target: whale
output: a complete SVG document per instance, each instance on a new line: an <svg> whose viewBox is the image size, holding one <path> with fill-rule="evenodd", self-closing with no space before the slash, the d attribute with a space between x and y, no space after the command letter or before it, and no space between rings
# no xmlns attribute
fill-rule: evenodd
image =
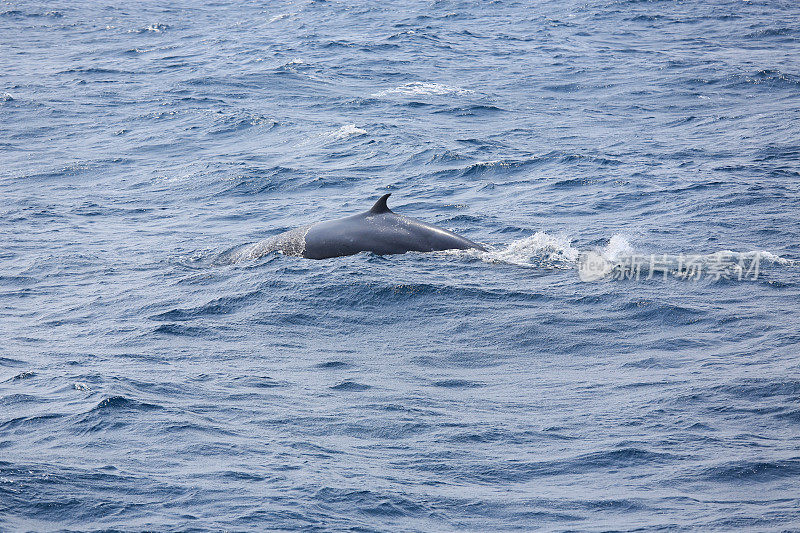
<svg viewBox="0 0 800 533"><path fill-rule="evenodd" d="M269 249L278 250L287 255L299 256L310 259L324 259L354 255L361 252L369 252L380 255L402 254L408 252L425 252L472 249L486 251L484 246L445 229L420 220L393 212L386 204L391 192L380 197L368 211L339 219L324 221L294 229L275 236L271 241Z"/></svg>

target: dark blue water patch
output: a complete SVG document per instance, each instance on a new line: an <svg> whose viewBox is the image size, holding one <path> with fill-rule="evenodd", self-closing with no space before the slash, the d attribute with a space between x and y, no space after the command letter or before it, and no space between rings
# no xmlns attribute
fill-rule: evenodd
<svg viewBox="0 0 800 533"><path fill-rule="evenodd" d="M800 145L794 144L780 144L776 145L770 145L758 150L755 161L764 162L778 160L785 160L788 162L794 162L800 155ZM760 190L764 188L755 183L750 190ZM778 188L786 188L781 183L777 183L772 186ZM757 187L757 189L751 189Z"/></svg>
<svg viewBox="0 0 800 533"><path fill-rule="evenodd" d="M222 186L217 196L249 196L268 193L274 193L294 188L306 181L310 178L304 170L286 167L279 166L270 168L247 167L239 171L237 175L229 178Z"/></svg>
<svg viewBox="0 0 800 533"><path fill-rule="evenodd" d="M355 510L357 514L392 516L418 516L433 512L427 508L400 494L385 494L367 490L359 490L341 489L330 487L322 487L314 493L313 498L318 505L324 508L330 506L348 506Z"/></svg>
<svg viewBox="0 0 800 533"><path fill-rule="evenodd" d="M602 182L595 178L582 178L573 178L561 180L551 184L551 187L555 189L569 189L602 184Z"/></svg>
<svg viewBox="0 0 800 533"><path fill-rule="evenodd" d="M239 471L224 471L218 475L223 479L230 479L234 481L255 482L262 482L268 479L264 476L249 472Z"/></svg>
<svg viewBox="0 0 800 533"><path fill-rule="evenodd" d="M143 411L157 409L162 409L162 406L145 402L141 402L127 398L123 396L110 396L98 403L94 410L96 411L113 412L127 410L139 410Z"/></svg>
<svg viewBox="0 0 800 533"><path fill-rule="evenodd" d="M391 448L395 447L401 439L408 439L417 436L421 437L428 434L432 425L426 422L406 419L397 421L391 421L377 426L372 419L356 417L342 422L325 424L324 434L338 435L350 438L375 440L383 443ZM348 394L340 397L343 402L349 398L355 400L370 394L364 391L347 391L360 393L356 395Z"/></svg>
<svg viewBox="0 0 800 533"><path fill-rule="evenodd" d="M767 483L788 478L796 478L800 473L800 459L794 458L785 460L771 461L744 460L729 462L705 469L700 474L701 478L710 481L725 483L745 484L754 483Z"/></svg>
<svg viewBox="0 0 800 533"><path fill-rule="evenodd" d="M796 410L792 410L780 413L775 414L774 417L779 420L783 421L787 421L796 425L800 425L800 409Z"/></svg>
<svg viewBox="0 0 800 533"><path fill-rule="evenodd" d="M344 369L350 367L350 364L340 361L326 361L328 362L319 363L314 366L317 368L328 370L333 370Z"/></svg>
<svg viewBox="0 0 800 533"><path fill-rule="evenodd" d="M789 379L784 380L750 379L717 386L711 389L715 393L727 395L738 400L761 401L777 397L786 397L786 400L791 402L800 401L800 381Z"/></svg>
<svg viewBox="0 0 800 533"><path fill-rule="evenodd" d="M153 329L153 334L163 334L176 336L197 337L201 337L206 335L210 332L207 328L196 326L190 326L182 324L173 324L163 324Z"/></svg>
<svg viewBox="0 0 800 533"><path fill-rule="evenodd" d="M663 324L668 324L674 326L685 326L704 322L709 320L708 312L703 309L669 303L643 300L631 300L623 304L620 309L624 311L629 319L639 322L649 322Z"/></svg>
<svg viewBox="0 0 800 533"><path fill-rule="evenodd" d="M661 452L653 452L637 448L625 448L582 455L573 458L557 459L536 462L508 460L494 464L478 464L470 465L469 469L456 469L447 464L422 461L414 469L433 472L459 482L469 482L489 485L526 482L536 479L572 474L587 474L597 471L628 469L634 469L643 465L654 466L671 463L680 458L673 454Z"/></svg>
<svg viewBox="0 0 800 533"><path fill-rule="evenodd" d="M450 217L442 221L447 224L473 224L482 222L483 220L481 217L468 215L455 215L457 216Z"/></svg>
<svg viewBox="0 0 800 533"><path fill-rule="evenodd" d="M616 387L622 390L630 389L651 388L663 389L670 387L674 387L677 385L681 385L687 383L684 381L679 381L664 379L666 380L650 381L643 381L623 384Z"/></svg>
<svg viewBox="0 0 800 533"><path fill-rule="evenodd" d="M136 73L132 71L127 71L98 67L76 67L61 71L58 74L82 74L101 75L105 74L122 75L132 75Z"/></svg>
<svg viewBox="0 0 800 533"><path fill-rule="evenodd" d="M707 523L707 527L711 529L729 530L738 529L768 529L773 528L785 521L791 521L796 519L795 513L783 512L776 512L764 517L758 516L735 516L714 520Z"/></svg>
<svg viewBox="0 0 800 533"><path fill-rule="evenodd" d="M19 430L21 432L31 432L29 431L40 429L40 426L49 425L49 423L55 420L63 419L65 415L58 413L49 413L45 414L32 416L23 416L3 421L0 425L0 430L5 431Z"/></svg>
<svg viewBox="0 0 800 533"><path fill-rule="evenodd" d="M181 435L185 438L189 436L185 434L199 435L203 438L223 438L236 437L238 433L208 424L188 423L182 422L180 423L170 423L164 424L160 431L161 434L170 436Z"/></svg>
<svg viewBox="0 0 800 533"><path fill-rule="evenodd" d="M622 161L614 158L585 154L564 154L559 158L560 162L569 164L582 163L588 163L602 167L613 166L617 166L623 164ZM547 155L555 155L555 152Z"/></svg>
<svg viewBox="0 0 800 533"><path fill-rule="evenodd" d="M746 74L737 74L725 79L726 87L747 86L762 86L768 89L785 89L796 90L800 82L800 74L786 73L775 70L765 69Z"/></svg>
<svg viewBox="0 0 800 533"><path fill-rule="evenodd" d="M278 380L268 376L240 376L233 379L233 385L236 387L243 387L259 389L269 389L283 387L289 385L284 381Z"/></svg>
<svg viewBox="0 0 800 533"><path fill-rule="evenodd" d="M445 114L460 117L467 117L491 115L507 111L497 106L481 104L473 104L475 105L462 106L436 110L432 113L439 114Z"/></svg>
<svg viewBox="0 0 800 533"><path fill-rule="evenodd" d="M176 322L177 321L185 321L217 315L224 315L232 313L246 306L250 303L262 297L264 293L260 290L257 290L235 296L228 296L219 298L193 308L179 308L166 311L150 317L153 320Z"/></svg>
<svg viewBox="0 0 800 533"><path fill-rule="evenodd" d="M94 202L88 201L78 206L74 207L73 214L85 217L107 217L122 216L134 220L138 218L143 218L147 217L153 213L154 209L142 207L128 208L104 205L100 205ZM138 216L143 215L143 217Z"/></svg>
<svg viewBox="0 0 800 533"><path fill-rule="evenodd" d="M448 379L446 380L441 380L433 382L433 386L437 387L455 389L460 389L479 388L485 386L484 384L479 382L467 380L455 379Z"/></svg>
<svg viewBox="0 0 800 533"><path fill-rule="evenodd" d="M517 160L511 159L481 162L475 163L461 168L436 172L433 175L438 178L474 178L483 177L487 175L495 175L502 176L516 174L525 171L533 166L540 165L550 159L547 155L540 158L533 158L522 160Z"/></svg>
<svg viewBox="0 0 800 533"><path fill-rule="evenodd" d="M0 405L5 405L9 406L13 405L29 403L38 403L42 400L38 397L33 395L27 394L21 394L12 394L4 396L0 398Z"/></svg>
<svg viewBox="0 0 800 533"><path fill-rule="evenodd" d="M279 126L279 122L265 116L253 115L246 114L245 116L232 116L219 111L219 117L214 121L214 125L208 130L208 135L226 135L235 134L244 130L252 128L256 128L261 131L270 130Z"/></svg>
<svg viewBox="0 0 800 533"><path fill-rule="evenodd" d="M4 367L19 366L23 366L28 365L26 361L18 359L11 357L0 356L0 364Z"/></svg>
<svg viewBox="0 0 800 533"><path fill-rule="evenodd" d="M448 439L453 442L468 444L488 444L496 442L507 442L516 445L533 445L540 444L544 441L556 440L557 441L568 441L577 440L577 437L567 435L557 431L536 431L532 430L516 431L508 430L500 428L493 428L481 430L475 428L468 424L462 424L463 430L452 433Z"/></svg>
<svg viewBox="0 0 800 533"><path fill-rule="evenodd" d="M622 365L625 368L659 369L674 368L679 368L682 364L678 361L669 359L662 357L648 357L640 360L627 362Z"/></svg>
<svg viewBox="0 0 800 533"><path fill-rule="evenodd" d="M462 161L469 160L469 157L452 150L447 150L443 152L438 152L430 150L415 154L413 158L406 161L409 163L423 162L426 164L430 164L434 165L439 164L445 164Z"/></svg>
<svg viewBox="0 0 800 533"><path fill-rule="evenodd" d="M332 390L340 391L357 392L361 392L366 391L372 388L371 386L351 381L344 381L336 385L329 388Z"/></svg>
<svg viewBox="0 0 800 533"><path fill-rule="evenodd" d="M34 371L29 371L31 370L27 371L24 371L17 374L10 378L10 381L15 381L24 380L35 377L38 374Z"/></svg>
<svg viewBox="0 0 800 533"><path fill-rule="evenodd" d="M635 22L652 22L666 20L664 19L668 18L663 15L655 14L642 14L627 18L623 20Z"/></svg>
<svg viewBox="0 0 800 533"><path fill-rule="evenodd" d="M744 39L758 39L776 37L798 36L800 33L797 28L783 27L775 27L771 28L766 28L744 35Z"/></svg>
<svg viewBox="0 0 800 533"><path fill-rule="evenodd" d="M111 465L98 469L78 468L56 465L44 467L38 464L16 463L6 463L0 467L3 477L11 481L11 487L7 484L0 485L0 500L5 511L14 510L14 514L5 516L10 518L16 515L17 510L24 511L27 516L36 516L45 521L62 521L76 527L82 527L125 513L134 516L146 516L147 507L158 506L164 497L177 498L189 493L178 485L121 472ZM109 493L123 493L138 501L132 502L111 498L87 508L84 501L104 492ZM73 494L66 494L59 489L69 487ZM64 519L65 514L71 518Z"/></svg>
<svg viewBox="0 0 800 533"><path fill-rule="evenodd" d="M41 18L58 19L63 18L64 14L60 11L53 10L42 13L36 13L26 12L19 10L8 10L0 13L0 17L17 18Z"/></svg>

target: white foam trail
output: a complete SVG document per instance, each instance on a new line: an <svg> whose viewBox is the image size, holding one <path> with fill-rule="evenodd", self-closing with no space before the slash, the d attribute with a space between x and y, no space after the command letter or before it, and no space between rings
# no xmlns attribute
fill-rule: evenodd
<svg viewBox="0 0 800 533"><path fill-rule="evenodd" d="M490 250L479 255L482 260L491 263L504 263L530 267L547 266L553 268L571 268L577 260L580 252L571 245L571 240L564 236L553 236L543 232L538 232L531 236L514 241L504 248L499 250Z"/></svg>
<svg viewBox="0 0 800 533"><path fill-rule="evenodd" d="M565 270L577 269L580 278L584 281L595 281L605 279L656 279L677 278L686 280L709 279L758 279L763 265L774 264L786 266L797 266L796 262L766 251L737 252L724 250L708 254L674 254L663 253L645 254L637 251L625 236L618 234L612 236L605 248L583 252L572 245L571 239L563 235L551 235L545 232L537 232L531 236L513 241L505 247L486 251L470 250L450 250L441 252L447 254L467 254L488 263L500 263L526 267ZM258 242L242 246L221 254L217 261L220 265L255 260L276 251L285 255L302 256L305 246L305 237L311 226L305 226Z"/></svg>
<svg viewBox="0 0 800 533"><path fill-rule="evenodd" d="M554 236L541 231L531 236L513 241L505 247L484 252L474 252L475 256L488 263L504 263L533 268L578 269L582 279L589 281L612 277L622 278L625 271L629 271L638 265L641 274L636 279L664 276L665 270L667 276L685 279L698 279L704 276L719 279L718 274L729 279L751 279L757 276L755 261L761 265L776 264L786 266L795 266L796 262L766 251L735 252L730 250L724 250L708 254L686 254L664 253L645 254L637 251L625 236L618 234L612 236L606 246L601 249L590 251L582 251L573 246L569 238L562 235Z"/></svg>
<svg viewBox="0 0 800 533"><path fill-rule="evenodd" d="M469 90L458 87L428 82L413 82L398 87L377 92L370 95L378 98L392 95L411 96L444 95L454 95L461 96L474 93L474 91Z"/></svg>

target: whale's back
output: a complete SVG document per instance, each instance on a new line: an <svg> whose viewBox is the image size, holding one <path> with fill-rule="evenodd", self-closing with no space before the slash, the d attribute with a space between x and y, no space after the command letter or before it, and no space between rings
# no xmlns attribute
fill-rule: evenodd
<svg viewBox="0 0 800 533"><path fill-rule="evenodd" d="M288 231L278 235L258 245L258 252L278 250L285 254L315 259L321 259L351 255L363 252L370 252L381 255L398 254L414 251L419 252L427 252L457 249L471 249L486 250L483 246L447 230L407 216L396 214L387 207L389 193L382 196L369 211L348 217L322 222Z"/></svg>

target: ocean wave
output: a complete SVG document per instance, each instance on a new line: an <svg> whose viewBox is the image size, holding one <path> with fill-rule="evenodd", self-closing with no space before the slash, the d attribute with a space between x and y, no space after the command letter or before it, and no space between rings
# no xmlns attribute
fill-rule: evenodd
<svg viewBox="0 0 800 533"><path fill-rule="evenodd" d="M346 124L338 129L326 133L325 136L327 136L336 139L343 139L351 136L355 136L366 135L368 132L364 129L358 127L354 124Z"/></svg>
<svg viewBox="0 0 800 533"><path fill-rule="evenodd" d="M129 30L129 33L137 33L141 34L154 33L162 33L171 28L169 25L162 23L152 23L147 26L137 29Z"/></svg>
<svg viewBox="0 0 800 533"><path fill-rule="evenodd" d="M710 481L732 483L765 483L788 478L797 478L800 474L800 459L796 458L772 461L742 460L725 463L704 469L699 475L703 478Z"/></svg>
<svg viewBox="0 0 800 533"><path fill-rule="evenodd" d="M341 391L356 392L360 392L368 390L372 387L371 386L351 381L344 381L337 385L330 387L331 390Z"/></svg>
<svg viewBox="0 0 800 533"><path fill-rule="evenodd" d="M270 24L293 16L297 14L296 12L286 12L288 13L283 13L277 14L271 17L268 21Z"/></svg>
<svg viewBox="0 0 800 533"><path fill-rule="evenodd" d="M97 411L108 411L131 410L145 410L162 409L162 406L155 404L137 401L123 396L118 395L107 397L98 403L94 410Z"/></svg>
<svg viewBox="0 0 800 533"><path fill-rule="evenodd" d="M404 96L445 96L449 95L464 96L474 94L474 91L453 86L429 82L412 82L404 85L374 93L370 96L378 98L395 95Z"/></svg>
<svg viewBox="0 0 800 533"><path fill-rule="evenodd" d="M154 315L150 317L153 320L177 322L191 320L204 317L231 313L245 306L255 298L261 295L261 291L258 290L238 295L216 298L205 304L190 308L177 308Z"/></svg>

